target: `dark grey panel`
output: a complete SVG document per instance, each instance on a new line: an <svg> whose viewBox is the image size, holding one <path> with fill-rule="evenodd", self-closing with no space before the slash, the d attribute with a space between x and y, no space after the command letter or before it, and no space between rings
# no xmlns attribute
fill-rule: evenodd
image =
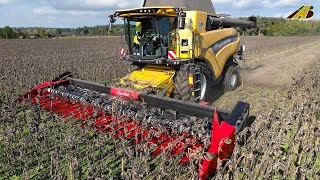
<svg viewBox="0 0 320 180"><path fill-rule="evenodd" d="M212 3L211 0L145 0L144 3L144 7L157 6L172 6L178 8L182 8L186 10L195 10L202 11L210 13L215 13L215 11Z"/></svg>
<svg viewBox="0 0 320 180"><path fill-rule="evenodd" d="M211 46L212 49L215 55L224 47L229 44L233 42L235 42L239 39L235 36L231 36L226 38L225 38L217 42L212 45Z"/></svg>

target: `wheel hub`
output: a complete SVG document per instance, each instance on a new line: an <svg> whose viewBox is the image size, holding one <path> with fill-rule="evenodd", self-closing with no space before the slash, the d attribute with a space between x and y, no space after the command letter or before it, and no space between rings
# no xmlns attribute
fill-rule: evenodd
<svg viewBox="0 0 320 180"><path fill-rule="evenodd" d="M206 92L207 85L207 81L205 76L202 72L201 74L201 91L200 100L203 100L204 97Z"/></svg>
<svg viewBox="0 0 320 180"><path fill-rule="evenodd" d="M231 79L231 85L232 87L236 85L237 79L237 78L236 74L232 74Z"/></svg>

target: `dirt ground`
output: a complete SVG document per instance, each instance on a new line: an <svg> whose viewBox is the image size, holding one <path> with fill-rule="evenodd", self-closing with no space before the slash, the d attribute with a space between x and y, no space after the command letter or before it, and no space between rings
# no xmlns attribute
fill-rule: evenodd
<svg viewBox="0 0 320 180"><path fill-rule="evenodd" d="M319 50L320 48L320 39L311 43L301 45L296 47L290 48L284 51L273 54L269 54L266 56L260 58L249 56L247 62L243 64L244 70L242 71L243 83L244 86L254 86L261 85L259 86L280 87L287 87L292 83L292 78L301 75L306 67L312 65L316 61L316 57L320 54Z"/></svg>
<svg viewBox="0 0 320 180"><path fill-rule="evenodd" d="M41 119L37 111L27 111L23 113L15 113L17 110L15 106L9 108L4 100L14 98L20 93L67 70L75 72L82 79L99 82L112 82L127 73L127 63L119 60L119 48L124 46L119 38L102 39L32 40L26 40L0 41L0 147L0 178L8 179L33 177L38 179L49 178L63 179L69 177L69 170L74 168L75 176L85 178L94 177L104 179L112 177L121 178L123 156L120 156L124 144L109 141L93 132L81 131L67 123L62 123L50 114L40 113ZM247 46L247 60L240 63L243 84L234 91L223 94L216 101L214 105L220 108L231 109L238 100L250 103L250 115L257 117L251 127L246 129L239 135L237 148L232 157L217 175L217 179L282 179L298 177L312 179L316 175L320 176L320 158L319 154L320 146L320 132L318 126L319 112L319 78L319 59L320 37L242 37L242 43ZM38 133L30 133L29 128L39 124ZM155 175L150 177L161 177L161 171L153 170ZM139 168L147 172L145 167L140 167L132 172L140 174ZM115 153L116 146L120 150Z"/></svg>
<svg viewBox="0 0 320 180"><path fill-rule="evenodd" d="M269 84L263 79L259 80L265 84L261 88L260 95L255 96L261 100L261 104L257 104L258 101L251 99L254 105L253 110L260 110L254 123L239 134L237 136L237 147L233 154L232 158L226 162L226 165L221 167L218 172L216 179L313 179L319 179L320 175L320 131L319 127L320 109L320 71L319 41L315 41L313 45L308 45L302 46L304 50L299 47L290 54L286 51L274 57L281 57L285 62L279 64L285 65L283 76L279 72L277 65L264 68L268 70L262 71L267 75L271 75L273 71L275 76L281 76L275 82ZM257 77L264 74L259 72L258 74L252 73ZM290 62L299 62L291 67ZM243 84L243 88L246 86L248 90L253 88ZM287 85L282 83L290 81ZM289 76L294 76L293 81ZM276 88L282 88L282 90L276 90ZM270 96L265 96L270 92ZM281 101L276 99L280 97Z"/></svg>
<svg viewBox="0 0 320 180"><path fill-rule="evenodd" d="M311 41L308 41L297 45L291 44L290 46L265 50L265 49L257 51L252 50L255 47L251 46L247 47L252 49L248 49L248 53L246 55L246 59L244 62L240 62L240 68L242 83L240 87L234 91L225 93L215 102L215 106L229 109L232 108L236 101L242 101L250 103L251 107L251 114L255 116L266 110L279 105L284 99L289 86L293 83L294 78L306 73L305 68L312 65L316 61L317 61L320 54L320 38L316 38ZM252 37L243 37L243 44L252 39Z"/></svg>

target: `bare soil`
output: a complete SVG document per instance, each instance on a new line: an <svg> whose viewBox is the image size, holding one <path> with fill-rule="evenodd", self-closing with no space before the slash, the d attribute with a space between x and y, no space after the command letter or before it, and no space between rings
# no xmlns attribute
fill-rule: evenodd
<svg viewBox="0 0 320 180"><path fill-rule="evenodd" d="M0 40L0 170L0 179L26 179L30 178L41 179L47 179L51 178L62 179L68 178L73 170L75 178L84 179L97 178L104 179L113 178L117 179L121 178L123 162L127 159L120 153L128 147L124 144L109 140L90 131L74 128L73 124L66 123L49 113L27 110L19 112L20 107L7 103L18 94L65 71L75 71L81 79L100 82L113 82L127 73L127 63L119 60L119 48L124 46L120 38L89 39L39 40L14 40L10 41ZM320 46L320 37L242 37L242 43L247 46L247 59L245 63L241 63L243 84L234 91L222 94L215 103L217 107L231 109L238 100L250 103L252 116L257 116L253 124L238 135L237 148L232 157L221 169L217 175L217 179L317 179L320 175L320 151L319 108L320 86L319 78L320 59L318 50ZM154 169L149 178L154 178L168 177L163 170ZM146 167L131 168L133 175L139 176L143 172L150 173ZM175 170L175 176L186 179L180 171ZM142 160L138 159L129 163L135 165ZM196 169L184 169L192 174ZM161 161L160 157L152 161ZM32 133L35 127L37 133Z"/></svg>
<svg viewBox="0 0 320 180"><path fill-rule="evenodd" d="M237 137L237 147L231 159L226 162L226 166L222 166L218 172L216 179L319 179L320 175L320 131L319 127L320 109L320 56L317 56L312 64L304 69L298 69L304 72L295 77L291 84L285 92L282 101L277 101L276 96L269 96L270 102L274 104L271 108L269 104L264 104L260 107L261 111L252 125L240 133Z"/></svg>
<svg viewBox="0 0 320 180"><path fill-rule="evenodd" d="M320 109L320 88L319 84L320 76L320 55L319 51L320 45L320 37L314 37L314 39L304 43L294 43L285 47L281 46L266 51L266 48L253 48L249 50L248 58L246 63L241 65L244 70L242 71L243 79L243 85L234 91L225 93L216 103L217 106L232 108L233 104L238 100L249 102L251 106L251 115L255 115L256 119L251 126L247 128L237 136L237 147L231 159L225 162L225 166L221 166L214 179L319 179L320 175L320 131L319 127ZM257 46L268 43L266 41L261 41ZM253 38L243 39L246 41ZM291 39L292 42L296 41Z"/></svg>
<svg viewBox="0 0 320 180"><path fill-rule="evenodd" d="M280 87L288 87L292 82L292 78L301 75L306 67L311 65L317 60L316 58L320 53L320 37L319 39L311 43L304 44L293 47L283 51L273 54L269 54L263 57L255 57L249 56L246 64L242 64L244 68L242 72L243 82L243 86L255 86L259 85L263 86Z"/></svg>
<svg viewBox="0 0 320 180"><path fill-rule="evenodd" d="M215 106L228 109L232 109L234 105L237 101L242 101L250 103L251 109L251 115L256 116L267 111L268 110L277 106L281 106L281 102L285 100L288 88L293 82L294 78L306 73L305 67L312 66L318 60L320 44L320 37L242 37L242 44L247 46L246 61L240 63L240 70L243 84L234 91L230 92L225 92L214 104Z"/></svg>

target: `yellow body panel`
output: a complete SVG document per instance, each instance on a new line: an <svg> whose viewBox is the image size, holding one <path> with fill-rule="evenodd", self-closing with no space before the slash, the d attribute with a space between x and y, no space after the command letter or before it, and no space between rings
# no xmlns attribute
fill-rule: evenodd
<svg viewBox="0 0 320 180"><path fill-rule="evenodd" d="M176 54L178 59L188 59L192 58L192 56L193 52L191 51L193 46L192 41L193 43L193 34L192 30L188 29L182 29L184 30L179 30L179 36L180 41L177 41L176 50L175 48ZM188 41L188 45L186 46L183 45L183 40L187 40Z"/></svg>
<svg viewBox="0 0 320 180"><path fill-rule="evenodd" d="M190 59L194 56L195 58L202 59L206 60L211 68L214 72L215 78L218 78L222 74L225 64L229 58L235 54L238 50L240 43L238 33L235 28L224 28L210 31L206 31L207 13L199 11L186 11L187 14L186 19L186 28L178 31L179 36L175 39L176 43L175 51L177 52L177 57L181 59ZM188 45L186 46L183 45L183 41L185 41L188 40ZM214 46L218 46L216 53L213 49L212 49ZM194 46L194 52L192 50Z"/></svg>
<svg viewBox="0 0 320 180"><path fill-rule="evenodd" d="M195 34L199 34L205 32L206 30L207 13L206 12L196 11L187 11L186 22L186 28L191 29L193 29Z"/></svg>
<svg viewBox="0 0 320 180"><path fill-rule="evenodd" d="M214 71L215 77L218 78L222 73L225 64L228 59L237 52L238 49L240 44L238 33L234 28L225 28L223 29L216 30L205 32L206 33L201 33L198 39L197 40L195 50L196 57L201 58L203 58L208 61ZM213 50L213 46L219 44L219 42L229 38L233 36L235 40L228 42L223 46L215 53Z"/></svg>
<svg viewBox="0 0 320 180"><path fill-rule="evenodd" d="M174 81L173 83L173 78L175 74L175 72L172 67L168 66L150 65L146 65L143 69L134 71L123 78L118 82L122 85L129 86L133 87L137 89L148 89L148 90L152 89L158 92L162 91L162 90L166 89L167 91L166 95L169 97L173 89Z"/></svg>
<svg viewBox="0 0 320 180"><path fill-rule="evenodd" d="M182 29L178 31L179 37L176 39L180 39L176 42L177 45L175 50L177 53L177 57L181 59L191 59L193 56L194 52L192 51L193 47L194 40L193 40L195 35L202 33L206 31L206 26L207 14L206 12L196 11L187 11L186 21L185 19L186 24L185 29ZM182 41L188 40L188 46L184 46Z"/></svg>

